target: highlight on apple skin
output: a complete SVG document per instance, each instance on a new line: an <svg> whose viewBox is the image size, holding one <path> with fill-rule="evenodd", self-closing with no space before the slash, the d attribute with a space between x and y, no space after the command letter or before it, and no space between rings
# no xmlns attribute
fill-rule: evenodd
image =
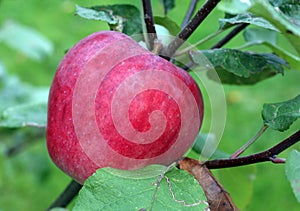
<svg viewBox="0 0 300 211"><path fill-rule="evenodd" d="M193 144L201 126L203 118L203 105L201 93L195 81L188 73L162 58L141 47L137 42L122 33L110 31L101 31L90 35L83 39L68 51L58 66L50 91L48 106L47 143L48 151L52 160L59 168L81 184L99 168L109 167L126 170L132 170L141 168L151 164L157 164L168 165L183 156Z"/></svg>

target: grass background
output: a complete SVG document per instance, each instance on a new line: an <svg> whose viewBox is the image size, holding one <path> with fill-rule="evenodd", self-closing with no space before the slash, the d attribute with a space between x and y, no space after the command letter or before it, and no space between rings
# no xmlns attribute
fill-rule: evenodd
<svg viewBox="0 0 300 211"><path fill-rule="evenodd" d="M38 86L50 86L55 70L65 51L85 36L96 31L108 29L107 25L101 22L85 20L74 15L75 5L88 6L119 3L129 3L141 8L141 1L118 0L114 1L94 0L54 0L50 1L44 0L1 0L0 5L0 25L10 20L32 27L52 41L54 45L54 52L50 57L41 62L34 61L0 42L0 60L4 65L9 73L17 75L22 81ZM28 147L23 151L15 156L8 158L0 151L0 210L44 210L60 193L71 179L57 169L48 157L44 138ZM283 101L290 99L300 93L299 81L300 73L296 71L287 71L284 76L276 76L252 86L240 86L224 85L228 109L226 126L219 149L231 153L252 137L262 125L261 112L263 103ZM274 165L270 163L264 163L245 167L213 171L241 209L250 211L259 210L299 210L300 206L296 201L285 175L284 165ZM268 130L255 145L246 152L248 154L261 151L274 145L298 129L300 125L298 121L285 133ZM224 17L220 11L214 11L190 39L189 43L193 43L218 29L217 18ZM183 18L189 2L176 0L178 6L169 13L169 17L179 23ZM1 151L12 144L7 132L1 134L0 130L0 147ZM163 15L163 9L158 0L153 0L153 10L155 15ZM236 47L244 43L241 34L224 47ZM211 47L220 37L201 45L202 49ZM278 40L281 45L287 48L283 39ZM280 155L285 158L290 149ZM250 49L252 50L265 51L265 48ZM16 130L12 130L8 133L16 134ZM300 150L299 144L293 147Z"/></svg>

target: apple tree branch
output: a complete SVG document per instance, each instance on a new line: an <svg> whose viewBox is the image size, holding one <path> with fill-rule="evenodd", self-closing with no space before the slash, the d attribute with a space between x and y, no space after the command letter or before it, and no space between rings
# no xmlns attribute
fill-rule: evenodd
<svg viewBox="0 0 300 211"><path fill-rule="evenodd" d="M75 198L82 187L82 185L73 180L69 183L69 184L65 189L58 197L47 209L47 211L49 211L54 208L59 207L63 207L63 208L67 207L72 200Z"/></svg>
<svg viewBox="0 0 300 211"><path fill-rule="evenodd" d="M207 168L211 169L215 169L233 167L242 166L257 163L263 162L270 161L274 163L284 163L284 160L276 158L278 157L276 156L288 148L300 141L300 130L299 130L289 137L287 138L283 141L269 149L259 153L247 156L234 158L224 159L210 160L205 162L204 164Z"/></svg>
<svg viewBox="0 0 300 211"><path fill-rule="evenodd" d="M148 39L148 46L150 50L152 50L154 46L154 42L157 38L156 30L154 24L154 20L152 12L152 9L151 0L142 0L143 6L144 17L144 21L146 26L147 33L146 35Z"/></svg>
<svg viewBox="0 0 300 211"><path fill-rule="evenodd" d="M182 30L178 33L176 37L166 48L164 54L168 57L172 57L172 56L176 51L191 35L210 13L217 5L221 0L208 0L198 11L196 14Z"/></svg>

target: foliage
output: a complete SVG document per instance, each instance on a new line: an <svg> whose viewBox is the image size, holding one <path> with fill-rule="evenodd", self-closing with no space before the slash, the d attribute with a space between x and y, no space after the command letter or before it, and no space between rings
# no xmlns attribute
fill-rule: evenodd
<svg viewBox="0 0 300 211"><path fill-rule="evenodd" d="M197 182L192 176L185 172L174 169L165 174L160 183L156 184L158 175L144 178L128 178L112 173L104 168L105 169L100 169L86 181L84 187L80 193L75 205L74 210L111 210L118 210L120 207L124 210L132 210L149 209L150 204L153 210L204 210L207 206L206 199L204 194ZM157 200L153 201L152 197L158 185L159 185L156 196ZM90 203L86 203L87 199Z"/></svg>
<svg viewBox="0 0 300 211"><path fill-rule="evenodd" d="M46 38L38 32L31 28L14 22L15 21L6 21L2 27L0 31L0 41L5 43L11 47L25 54L32 59L40 61L51 55L53 51L53 44Z"/></svg>
<svg viewBox="0 0 300 211"><path fill-rule="evenodd" d="M246 52L233 49L216 49L212 50L204 50L200 52L210 60L217 72L222 82L222 83L235 84L253 84L257 82L280 73L283 74L284 71L283 66L287 67L287 63L282 59L273 54ZM197 63L197 53L191 53L194 62Z"/></svg>
<svg viewBox="0 0 300 211"><path fill-rule="evenodd" d="M299 164L300 154L298 151L294 150L289 155L287 159L286 168L286 174L288 179L291 183L294 193L298 201L299 203L300 201L300 195L299 186L300 188L299 179Z"/></svg>
<svg viewBox="0 0 300 211"><path fill-rule="evenodd" d="M297 120L300 116L300 94L296 97L288 101L278 103L264 104L262 114L262 116L264 120L264 124L276 130L283 131L287 130L293 122Z"/></svg>
<svg viewBox="0 0 300 211"><path fill-rule="evenodd" d="M100 6L96 6L89 8L84 8L76 5L76 14L84 18L96 20L104 21L108 23L110 27L110 29L122 32L129 35L140 34L142 33L142 25L140 17L141 15L139 10L135 7L131 5L114 5Z"/></svg>

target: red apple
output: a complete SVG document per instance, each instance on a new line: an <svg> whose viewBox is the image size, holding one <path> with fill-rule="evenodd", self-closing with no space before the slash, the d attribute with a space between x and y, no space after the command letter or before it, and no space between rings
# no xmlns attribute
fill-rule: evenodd
<svg viewBox="0 0 300 211"><path fill-rule="evenodd" d="M101 31L93 34L83 39L67 52L59 65L50 90L48 112L47 139L47 145L50 156L57 166L81 184L99 168L109 167L127 170L139 169L151 164L157 164L168 165L183 156L192 145L201 125L203 117L203 105L201 93L193 78L183 70L164 59L146 50L131 38L121 33L109 31Z"/></svg>

